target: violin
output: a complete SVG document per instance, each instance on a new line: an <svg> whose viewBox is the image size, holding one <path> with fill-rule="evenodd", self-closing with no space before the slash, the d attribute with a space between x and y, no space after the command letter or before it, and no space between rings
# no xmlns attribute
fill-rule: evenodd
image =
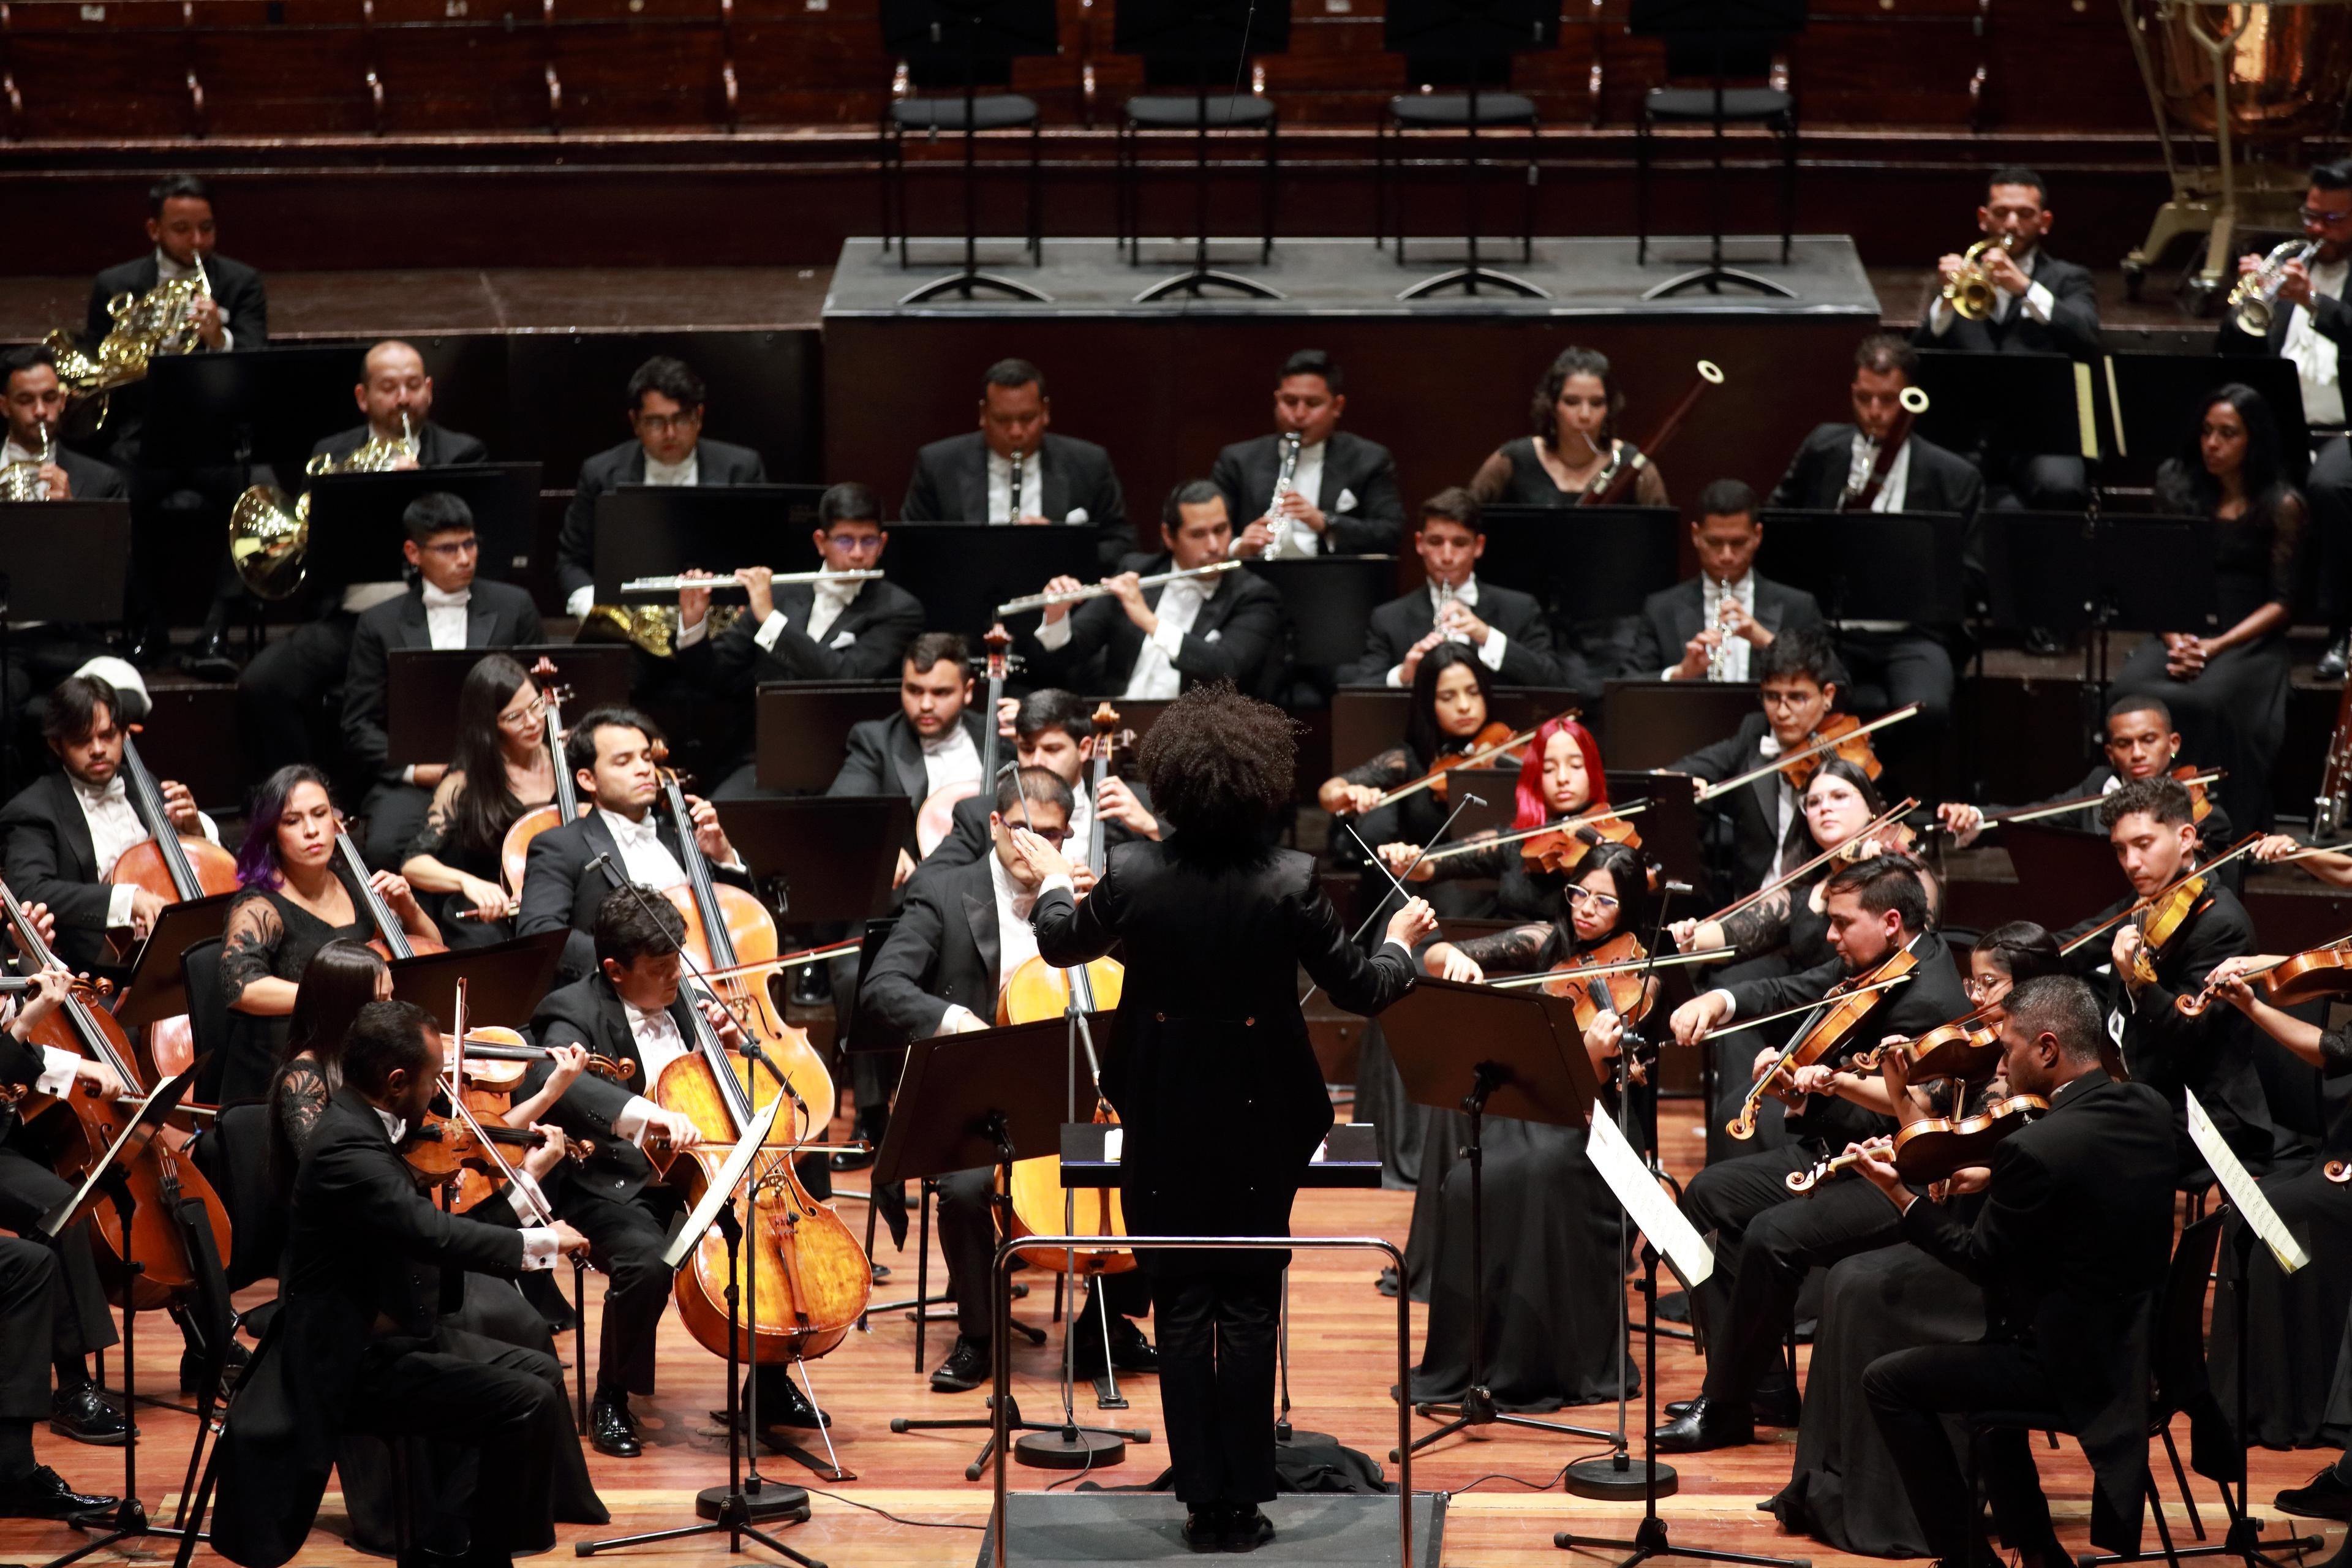
<svg viewBox="0 0 2352 1568"><path fill-rule="evenodd" d="M1381 795L1369 809L1376 810L1425 790L1440 800L1447 798L1446 775L1456 768L1495 765L1519 766L1524 763L1524 749L1541 727L1541 723L1515 732L1500 721L1490 721L1461 750L1439 758L1423 774ZM1561 719L1576 718L1580 710L1570 707L1554 717Z"/></svg>
<svg viewBox="0 0 2352 1568"><path fill-rule="evenodd" d="M2282 959L2270 966L2241 972L2240 978L2250 980L2259 976L2273 1005L2291 1006L2352 991L2352 935L2323 946ZM2197 993L2176 997L2175 1007L2184 1016L2194 1018L2202 1015L2218 991L2210 978Z"/></svg>
<svg viewBox="0 0 2352 1568"><path fill-rule="evenodd" d="M1904 1061L1909 1081L1924 1081L1938 1079L1964 1079L1982 1076L1998 1062L2000 1053L1999 1024L1983 1022L1990 1009L1981 1009L1907 1040L1874 1047L1854 1054L1851 1065L1861 1071L1877 1069L1889 1053Z"/></svg>
<svg viewBox="0 0 2352 1568"><path fill-rule="evenodd" d="M1617 813L1604 809L1601 814L1541 830L1520 842L1521 858L1528 872L1568 873L1590 850L1602 843L1615 843L1638 850L1642 837L1633 825Z"/></svg>
<svg viewBox="0 0 2352 1568"><path fill-rule="evenodd" d="M2144 941L2142 955L2151 961L2134 964L2135 976L2148 984L2156 981L2151 957L2210 901L2208 887L2210 875L2231 861L2249 853L2261 840L2262 835L2255 832L2202 866L2185 872L2147 898L2137 900L2083 931L2061 945L2062 955L2069 955L2126 921L2137 921ZM2194 891L2176 900L2193 886Z"/></svg>
<svg viewBox="0 0 2352 1568"><path fill-rule="evenodd" d="M500 1026L477 1026L465 1033L462 1063L466 1081L493 1090L510 1093L532 1062L551 1059L551 1050L529 1044L519 1031ZM614 1058L592 1053L588 1056L584 1070L613 1081L625 1083L637 1070L633 1058Z"/></svg>
<svg viewBox="0 0 2352 1568"><path fill-rule="evenodd" d="M434 940L411 936L372 886L370 870L346 830L339 826L336 836L336 847L350 879L354 900L379 933L367 943L389 963L407 959L422 954L446 952L444 945Z"/></svg>
<svg viewBox="0 0 2352 1568"><path fill-rule="evenodd" d="M1587 952L1556 963L1541 988L1546 994L1569 999L1579 1031L1589 1031L1603 1011L1616 1014L1625 1023L1620 1048L1627 1054L1630 1076L1640 1082L1656 1058L1656 1047L1636 1028L1656 998L1655 983L1638 967L1648 956L1646 949L1633 931L1622 931ZM1614 970L1606 973L1591 973L1601 969Z"/></svg>
<svg viewBox="0 0 2352 1568"><path fill-rule="evenodd" d="M539 834L583 816L573 776L567 764L560 705L572 695L570 689L552 683L558 668L543 654L529 672L541 696L543 708L543 742L551 758L555 793L551 802L523 812L508 828L499 848L499 862L507 887L518 901L525 872L529 846ZM511 907L504 918L511 918L515 909Z"/></svg>
<svg viewBox="0 0 2352 1568"><path fill-rule="evenodd" d="M108 885L141 887L169 905L236 891L238 885L234 854L201 836L183 836L172 822L158 782L145 766L131 735L125 735L121 764L131 802L152 837L125 850L108 873ZM166 1079L192 1066L195 1053L189 1017L184 1014L156 1020L148 1028L145 1040L149 1062Z"/></svg>
<svg viewBox="0 0 2352 1568"><path fill-rule="evenodd" d="M1874 781L1884 770L1869 744L1868 736L1877 731L1916 715L1920 707L1915 702L1864 724L1849 714L1832 713L1812 731L1806 743L1780 757L1745 773L1701 788L1695 797L1703 804L1772 773L1786 773L1800 794L1807 786L1822 755L1832 752L1861 768Z"/></svg>
<svg viewBox="0 0 2352 1568"><path fill-rule="evenodd" d="M1851 838L1834 847L1821 852L1715 912L1697 923L1720 923L1801 880L1811 872L1839 858L1858 858L1860 846L1876 843L1901 844L1907 849L1913 839L1908 828L1902 828L1897 819L1918 805L1916 797L1907 797L1865 825ZM1901 827L1900 837L1894 832Z"/></svg>
<svg viewBox="0 0 2352 1568"><path fill-rule="evenodd" d="M1906 1124L1892 1138L1893 1160L1905 1182L1924 1185L1948 1178L1960 1170L1988 1163L1993 1148L2050 1109L2046 1100L2035 1095L2016 1095L1990 1103L1981 1114L1964 1118L1926 1118ZM1858 1162L1859 1155L1847 1152L1823 1159L1806 1171L1789 1173L1783 1183L1791 1193L1809 1194L1832 1174Z"/></svg>
<svg viewBox="0 0 2352 1568"><path fill-rule="evenodd" d="M1893 952L1868 971L1848 977L1826 993L1816 1005L1814 1015L1774 1064L1755 1081L1726 1131L1741 1142L1753 1138L1762 1099L1768 1093L1785 1093L1796 1069L1812 1064L1841 1047L1878 1005L1880 990L1894 983L1907 980L1918 963L1916 952L1907 945Z"/></svg>

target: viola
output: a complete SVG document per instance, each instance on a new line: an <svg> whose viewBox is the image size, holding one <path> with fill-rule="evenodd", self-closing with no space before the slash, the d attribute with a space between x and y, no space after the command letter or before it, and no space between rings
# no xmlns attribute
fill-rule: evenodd
<svg viewBox="0 0 2352 1568"><path fill-rule="evenodd" d="M1889 984L1907 980L1919 961L1908 945L1893 952L1873 967L1834 985L1816 1005L1815 1014L1775 1063L1755 1081L1726 1131L1742 1142L1752 1138L1762 1099L1768 1093L1785 1094L1797 1068L1811 1065L1840 1048L1877 1005L1881 991Z"/></svg>
<svg viewBox="0 0 2352 1568"><path fill-rule="evenodd" d="M1993 1148L2050 1110L2047 1101L2039 1096L2019 1095L1991 1102L1981 1114L1965 1118L1926 1118L1907 1123L1895 1134L1892 1142L1894 1163L1905 1181L1918 1185L1948 1179L1960 1170L1988 1163ZM1857 1154L1848 1152L1823 1159L1806 1171L1788 1173L1783 1183L1791 1193L1810 1193L1830 1175L1858 1162ZM1872 1145L1884 1146L1880 1140L1871 1140Z"/></svg>
<svg viewBox="0 0 2352 1568"><path fill-rule="evenodd" d="M559 671L551 660L542 654L530 671L543 703L543 742L551 763L555 795L551 803L527 809L509 825L499 850L501 870L509 889L519 900L530 842L541 833L583 816L573 776L567 764L560 704L571 696L570 689L552 683Z"/></svg>

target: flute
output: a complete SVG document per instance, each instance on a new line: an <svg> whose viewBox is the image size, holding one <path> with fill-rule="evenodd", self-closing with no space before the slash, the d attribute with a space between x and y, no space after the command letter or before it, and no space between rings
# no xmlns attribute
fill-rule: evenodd
<svg viewBox="0 0 2352 1568"><path fill-rule="evenodd" d="M996 606L996 616L1003 617L1106 596L1111 590L1099 584L1066 592L1036 594L1011 600ZM1146 589L1161 586L1181 580L1209 577L1233 570L1244 564L1239 559L1229 559L1202 566L1145 576L1138 579L1138 586Z"/></svg>
<svg viewBox="0 0 2352 1568"><path fill-rule="evenodd" d="M623 595L666 595L698 587L717 590L741 587L740 573L730 573L706 577L670 575L637 578L623 582L618 592ZM840 572L822 571L771 574L772 585L811 584L825 582L859 583L881 580L886 574L880 570L868 569Z"/></svg>

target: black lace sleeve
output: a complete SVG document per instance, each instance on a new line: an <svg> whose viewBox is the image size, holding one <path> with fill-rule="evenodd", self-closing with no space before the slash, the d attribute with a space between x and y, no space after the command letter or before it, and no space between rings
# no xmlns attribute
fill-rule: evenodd
<svg viewBox="0 0 2352 1568"><path fill-rule="evenodd" d="M1433 880L1499 878L1517 856L1517 845L1487 844L1430 862Z"/></svg>
<svg viewBox="0 0 2352 1568"><path fill-rule="evenodd" d="M1480 937L1465 939L1454 946L1484 970L1490 972L1530 973L1549 965L1556 953L1555 932L1550 925L1531 923Z"/></svg>
<svg viewBox="0 0 2352 1568"><path fill-rule="evenodd" d="M1792 893L1788 889L1783 889L1728 917L1721 922L1726 939L1742 959L1753 957L1785 945L1789 931Z"/></svg>
<svg viewBox="0 0 2352 1568"><path fill-rule="evenodd" d="M298 1058L287 1063L280 1073L275 1104L280 1132L297 1162L306 1153L312 1132L330 1102L331 1091L325 1074L313 1059Z"/></svg>
<svg viewBox="0 0 2352 1568"><path fill-rule="evenodd" d="M2352 1076L2352 1029L2339 1029L2324 1031L2320 1043L2321 1064L2324 1077L2330 1079Z"/></svg>
<svg viewBox="0 0 2352 1568"><path fill-rule="evenodd" d="M2306 504L2301 495L2289 490L2273 508L2269 567L2269 600L2284 605L2294 604L2298 592L2298 569L2308 515Z"/></svg>
<svg viewBox="0 0 2352 1568"><path fill-rule="evenodd" d="M1382 752L1366 763L1340 775L1347 783L1389 789L1410 781L1421 771L1414 767L1412 755L1405 746L1396 746Z"/></svg>
<svg viewBox="0 0 2352 1568"><path fill-rule="evenodd" d="M265 893L252 891L238 900L227 915L219 967L226 1003L233 1005L252 983L273 977L273 959L284 934L283 921L273 903Z"/></svg>
<svg viewBox="0 0 2352 1568"><path fill-rule="evenodd" d="M457 810L465 788L465 774L454 770L445 776L431 803L425 823L404 851L404 858L424 856L442 858L456 837Z"/></svg>

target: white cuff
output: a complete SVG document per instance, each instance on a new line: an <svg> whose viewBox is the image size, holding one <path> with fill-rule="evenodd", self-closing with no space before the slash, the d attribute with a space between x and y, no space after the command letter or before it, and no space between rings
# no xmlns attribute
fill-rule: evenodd
<svg viewBox="0 0 2352 1568"><path fill-rule="evenodd" d="M674 649L680 650L698 645L709 635L709 618L707 611L704 616L689 626L682 623L679 630L674 640Z"/></svg>
<svg viewBox="0 0 2352 1568"><path fill-rule="evenodd" d="M1941 337L1947 334L1957 317L1950 304L1939 297L1929 312L1928 322L1931 331L1935 336Z"/></svg>
<svg viewBox="0 0 2352 1568"><path fill-rule="evenodd" d="M1075 900L1076 894L1075 883L1069 876L1058 872L1045 878L1039 887L1038 897L1057 889L1069 892Z"/></svg>
<svg viewBox="0 0 2352 1568"><path fill-rule="evenodd" d="M559 1254L559 1239L556 1232L551 1227L533 1226L520 1230L524 1245L524 1254L520 1270L526 1272L542 1271L551 1269Z"/></svg>
<svg viewBox="0 0 2352 1568"><path fill-rule="evenodd" d="M614 1136L634 1142L641 1142L651 1114L659 1108L654 1102L643 1096L633 1096L613 1121L612 1129Z"/></svg>
<svg viewBox="0 0 2352 1568"><path fill-rule="evenodd" d="M44 1069L31 1086L37 1092L55 1098L64 1096L71 1087L78 1068L83 1058L77 1053L54 1047L42 1047Z"/></svg>
<svg viewBox="0 0 2352 1568"><path fill-rule="evenodd" d="M772 653L776 644L788 624L787 617L780 610L771 610L753 635L753 641L761 649Z"/></svg>
<svg viewBox="0 0 2352 1568"><path fill-rule="evenodd" d="M236 342L233 329L228 326L225 318L222 324L223 339L223 352L229 352L235 350Z"/></svg>
<svg viewBox="0 0 2352 1568"><path fill-rule="evenodd" d="M1172 664L1181 652L1184 634L1162 617L1149 640L1162 651Z"/></svg>
<svg viewBox="0 0 2352 1568"><path fill-rule="evenodd" d="M1662 680L1675 680L1680 679L1680 666L1677 664L1664 668L1657 678Z"/></svg>
<svg viewBox="0 0 2352 1568"><path fill-rule="evenodd" d="M517 1217L528 1220L539 1212L550 1212L543 1194L535 1179L518 1164L514 1169L514 1182L509 1185L507 1194L509 1205Z"/></svg>
<svg viewBox="0 0 2352 1568"><path fill-rule="evenodd" d="M110 928L129 928L132 922L132 896L136 890L135 884L125 883L113 887L110 892L107 924Z"/></svg>
<svg viewBox="0 0 2352 1568"><path fill-rule="evenodd" d="M1736 998L1728 989L1717 988L1706 994L1710 996L1718 996L1722 998L1722 1016L1717 1020L1718 1024L1731 1021L1736 1016Z"/></svg>
<svg viewBox="0 0 2352 1568"><path fill-rule="evenodd" d="M1402 675L1403 664L1400 663L1389 668L1384 677L1384 685L1391 689L1402 689L1405 684Z"/></svg>
<svg viewBox="0 0 2352 1568"><path fill-rule="evenodd" d="M1382 947L1394 947L1404 955L1410 965L1412 960L1412 952L1409 946L1391 935L1382 943Z"/></svg>
<svg viewBox="0 0 2352 1568"><path fill-rule="evenodd" d="M406 764L401 769L400 777L403 784L412 785L416 784L416 764Z"/></svg>
<svg viewBox="0 0 2352 1568"><path fill-rule="evenodd" d="M566 614L576 618L584 616L594 604L594 591L593 585L577 588L567 598L565 606Z"/></svg>
<svg viewBox="0 0 2352 1568"><path fill-rule="evenodd" d="M2047 287L2039 281L2032 283L2021 300L2021 308L2025 314L2036 321L2046 323L2051 320L2054 306L2054 298Z"/></svg>
<svg viewBox="0 0 2352 1568"><path fill-rule="evenodd" d="M1070 618L1066 614L1062 619L1042 621L1034 634L1038 643L1049 651L1057 651L1068 644L1072 636Z"/></svg>
<svg viewBox="0 0 2352 1568"><path fill-rule="evenodd" d="M218 826L215 820L206 814L199 812L200 826L204 836L207 840L216 845L221 842Z"/></svg>
<svg viewBox="0 0 2352 1568"><path fill-rule="evenodd" d="M1507 634L1490 625L1487 637L1477 652L1478 661L1490 670L1500 671L1507 645Z"/></svg>
<svg viewBox="0 0 2352 1568"><path fill-rule="evenodd" d="M977 1016L960 1005L950 1004L933 1032L934 1038L962 1032L966 1021L979 1023Z"/></svg>

